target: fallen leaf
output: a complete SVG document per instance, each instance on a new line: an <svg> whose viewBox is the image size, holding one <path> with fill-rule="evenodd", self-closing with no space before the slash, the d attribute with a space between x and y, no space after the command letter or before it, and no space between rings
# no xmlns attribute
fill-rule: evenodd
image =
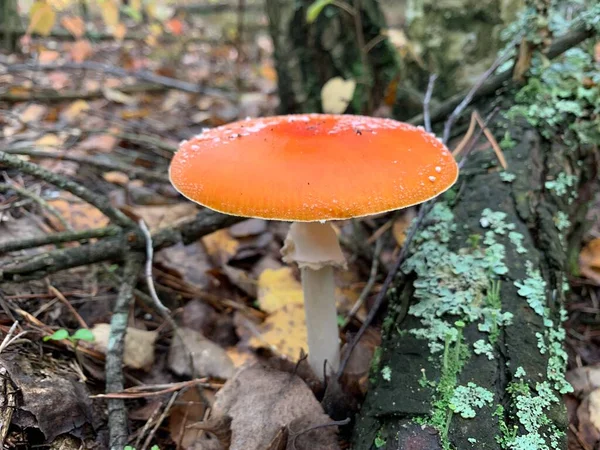
<svg viewBox="0 0 600 450"><path fill-rule="evenodd" d="M239 246L238 241L232 237L227 230L223 229L207 235L202 238L202 242L209 256L215 260L218 264L223 265L227 263L236 253Z"/></svg>
<svg viewBox="0 0 600 450"><path fill-rule="evenodd" d="M71 57L73 61L77 63L81 63L86 60L92 55L93 51L92 47L89 41L85 39L79 39L72 45L69 52Z"/></svg>
<svg viewBox="0 0 600 450"><path fill-rule="evenodd" d="M84 35L85 31L85 23L80 17L76 16L66 16L61 19L61 25L70 33L77 39L79 39Z"/></svg>
<svg viewBox="0 0 600 450"><path fill-rule="evenodd" d="M245 237L258 235L263 233L267 231L267 221L260 219L249 219L238 223L230 227L229 230L230 235L235 238L241 238Z"/></svg>
<svg viewBox="0 0 600 450"><path fill-rule="evenodd" d="M43 36L48 36L51 32L56 19L56 14L51 5L41 0L37 0L32 6L29 11L30 22L27 30L27 34L37 33Z"/></svg>
<svg viewBox="0 0 600 450"><path fill-rule="evenodd" d="M600 388L600 365L596 365L594 366L587 366L577 367L568 371L565 375L566 380L571 384L576 394L581 394L586 395L596 389Z"/></svg>
<svg viewBox="0 0 600 450"><path fill-rule="evenodd" d="M179 36L183 34L184 26L183 22L179 19L177 18L173 18L168 20L165 24L165 29L170 33L176 36Z"/></svg>
<svg viewBox="0 0 600 450"><path fill-rule="evenodd" d="M46 114L49 109L45 106L37 104L31 104L25 108L25 110L20 113L19 118L21 122L27 124L35 122L39 122Z"/></svg>
<svg viewBox="0 0 600 450"><path fill-rule="evenodd" d="M87 111L91 108L88 102L80 99L73 102L66 108L62 111L61 115L61 119L62 119L69 123L73 123L76 119L80 118L80 115L85 111Z"/></svg>
<svg viewBox="0 0 600 450"><path fill-rule="evenodd" d="M233 375L234 371L234 367L233 363L225 351L222 347L207 339L200 333L191 329L182 327L174 334L169 351L168 361L169 367L173 372L181 376L200 377L206 376L227 379Z"/></svg>
<svg viewBox="0 0 600 450"><path fill-rule="evenodd" d="M584 399L577 410L577 416L579 424L578 428L580 436L585 442L589 444L589 448L593 448L600 439L600 389L596 389L587 396Z"/></svg>
<svg viewBox="0 0 600 450"><path fill-rule="evenodd" d="M210 391L203 391L202 398L196 389L187 389L178 396L177 401L173 406L169 415L169 431L173 442L177 442L179 447L185 450L201 450L194 446L204 432L203 430L191 427L189 425L200 422L204 419L207 410L210 406L206 401L207 396L210 397Z"/></svg>
<svg viewBox="0 0 600 450"><path fill-rule="evenodd" d="M64 143L64 139L52 133L48 133L43 136L35 141L35 145L38 147L60 147Z"/></svg>
<svg viewBox="0 0 600 450"><path fill-rule="evenodd" d="M58 211L59 213L72 228L77 231L103 227L109 225L109 219L93 206L67 193L63 193L62 198L60 198L48 201L48 204ZM47 213L48 219L55 229L63 229L62 225L54 215Z"/></svg>
<svg viewBox="0 0 600 450"><path fill-rule="evenodd" d="M117 137L111 134L93 134L80 143L78 146L79 149L85 151L95 151L103 153L110 153L114 148L117 145L118 139Z"/></svg>
<svg viewBox="0 0 600 450"><path fill-rule="evenodd" d="M41 64L49 64L56 61L60 56L60 52L53 50L43 50L41 51L40 51L38 59Z"/></svg>
<svg viewBox="0 0 600 450"><path fill-rule="evenodd" d="M174 246L160 250L157 254L157 261L171 270L179 274L182 279L187 283L199 289L204 289L208 287L210 283L209 277L207 273L212 267L208 260L208 256L204 248L200 242L196 242L189 245L178 244Z"/></svg>
<svg viewBox="0 0 600 450"><path fill-rule="evenodd" d="M117 184L115 185L125 186L130 181L127 174L119 171L111 171L103 173L104 180L110 183Z"/></svg>
<svg viewBox="0 0 600 450"><path fill-rule="evenodd" d="M258 279L258 302L261 309L268 313L272 313L290 304L299 305L303 307L303 296L301 284L294 278L291 267L284 267L280 269L267 269L262 272Z"/></svg>
<svg viewBox="0 0 600 450"><path fill-rule="evenodd" d="M410 208L402 211L399 216L394 222L392 226L392 233L396 242L400 248L402 247L405 241L407 233L416 215L414 209Z"/></svg>
<svg viewBox="0 0 600 450"><path fill-rule="evenodd" d="M600 238L596 238L589 242L581 251L579 257L579 267L582 274L600 286Z"/></svg>
<svg viewBox="0 0 600 450"><path fill-rule="evenodd" d="M150 370L155 358L155 342L159 334L155 331L150 331L142 330L130 327L127 327L124 348L123 363L127 366L134 369ZM94 336L93 346L99 351L106 353L108 345L110 332L110 324L106 323L100 323L95 325L91 330Z"/></svg>
<svg viewBox="0 0 600 450"><path fill-rule="evenodd" d="M116 27L119 23L119 7L118 0L105 0L99 3L102 17L105 24L108 28Z"/></svg>
<svg viewBox="0 0 600 450"><path fill-rule="evenodd" d="M133 212L139 217L143 219L150 231L154 232L161 228L173 226L178 223L192 218L196 216L198 212L197 206L190 202L167 205L153 206L139 206L132 208Z"/></svg>
<svg viewBox="0 0 600 450"><path fill-rule="evenodd" d="M227 356L229 356L233 363L236 369L248 363L252 362L252 363L256 362L256 358L254 354L248 351L243 351L236 347L230 347L226 349Z"/></svg>
<svg viewBox="0 0 600 450"><path fill-rule="evenodd" d="M259 364L241 367L216 395L211 417L213 423L230 416L231 440L229 450L261 450L266 449L282 428L288 428L290 436L294 436L294 448L298 450L318 449L323 450L339 450L335 426L319 427L331 421L307 385L297 375L266 368ZM309 429L313 431L302 432Z"/></svg>
<svg viewBox="0 0 600 450"><path fill-rule="evenodd" d="M121 41L125 38L127 31L127 27L122 23L118 23L113 29L113 35L117 41Z"/></svg>
<svg viewBox="0 0 600 450"><path fill-rule="evenodd" d="M102 92L105 98L110 101L126 105L134 105L138 102L134 97L123 93L123 92L107 87L102 88Z"/></svg>
<svg viewBox="0 0 600 450"><path fill-rule="evenodd" d="M321 93L321 101L323 113L340 114L345 112L353 97L356 86L356 81L352 79L345 80L340 77L334 77L326 82L322 88Z"/></svg>

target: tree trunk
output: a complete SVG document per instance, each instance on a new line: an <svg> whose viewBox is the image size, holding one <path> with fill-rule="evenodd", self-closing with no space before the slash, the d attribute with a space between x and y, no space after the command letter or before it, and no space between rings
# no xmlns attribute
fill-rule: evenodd
<svg viewBox="0 0 600 450"><path fill-rule="evenodd" d="M352 8L348 11L331 4L324 8L313 23L308 24L306 18L307 9L313 0L267 0L266 5L269 18L271 35L274 43L281 113L321 112L321 88L330 78L337 77L356 80L357 86L347 113L371 113L381 101L387 88L398 72L397 52L381 34L385 27L385 20L377 0L356 0L345 3L360 11L360 18L352 14Z"/></svg>
<svg viewBox="0 0 600 450"><path fill-rule="evenodd" d="M412 254L403 268L406 277L395 287L400 294L391 296L381 353L372 371L372 384L355 429L353 450L377 448L423 450L443 449L566 448L564 437L568 421L559 395L569 389L563 377L566 355L563 349L562 306L567 287L566 272L570 257L566 240L567 232L576 235L588 198L577 198L577 190L596 177L597 165L593 148L560 144L559 139L547 140L526 123L496 123L496 129L507 128L516 145L504 150L509 172L501 172L491 149L479 150L471 155L453 192L441 199L426 219L413 244Z"/></svg>
<svg viewBox="0 0 600 450"><path fill-rule="evenodd" d="M18 37L22 34L20 21L17 8L17 0L3 0L0 4L0 47L9 52L14 52L17 48Z"/></svg>

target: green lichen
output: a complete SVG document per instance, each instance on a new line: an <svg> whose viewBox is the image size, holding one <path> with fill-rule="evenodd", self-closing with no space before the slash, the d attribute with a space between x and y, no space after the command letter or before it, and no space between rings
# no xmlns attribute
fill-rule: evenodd
<svg viewBox="0 0 600 450"><path fill-rule="evenodd" d="M478 355L484 354L490 360L494 359L493 348L493 346L489 343L482 339L479 340L475 342L474 341L473 347L474 353Z"/></svg>
<svg viewBox="0 0 600 450"><path fill-rule="evenodd" d="M516 252L520 254L523 254L527 253L527 249L523 246L523 242L524 236L520 233L514 231L510 231L508 235L509 239L511 242L515 247Z"/></svg>
<svg viewBox="0 0 600 450"><path fill-rule="evenodd" d="M492 403L494 398L493 393L471 382L470 382L465 386L457 386L450 400L449 408L455 413L466 419L474 418L476 414L476 408L479 409Z"/></svg>
<svg viewBox="0 0 600 450"><path fill-rule="evenodd" d="M517 378L521 378L526 376L526 372L521 365L516 370L514 374L514 377Z"/></svg>
<svg viewBox="0 0 600 450"><path fill-rule="evenodd" d="M381 372L382 378L386 381L388 382L391 381L391 376L392 372L390 367L388 366L384 366Z"/></svg>
<svg viewBox="0 0 600 450"><path fill-rule="evenodd" d="M558 174L555 180L545 181L545 188L555 192L555 194L559 196L563 196L572 191L575 184L577 180L577 176L573 175L569 175L564 172Z"/></svg>
<svg viewBox="0 0 600 450"><path fill-rule="evenodd" d="M504 171L502 172L500 172L499 176L503 182L510 183L516 179L516 174L510 172Z"/></svg>
<svg viewBox="0 0 600 450"><path fill-rule="evenodd" d="M379 430L374 440L374 444L377 449L382 448L386 446L386 439L382 437L381 432L381 430Z"/></svg>
<svg viewBox="0 0 600 450"><path fill-rule="evenodd" d="M571 225L571 223L569 219L568 214L562 211L558 211L554 217L553 218L556 228L560 231L564 231L568 229Z"/></svg>

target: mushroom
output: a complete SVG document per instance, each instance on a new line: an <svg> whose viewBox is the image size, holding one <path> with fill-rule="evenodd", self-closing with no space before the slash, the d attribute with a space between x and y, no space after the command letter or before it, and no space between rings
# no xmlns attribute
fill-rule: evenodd
<svg viewBox="0 0 600 450"><path fill-rule="evenodd" d="M297 263L301 270L308 340L308 361L315 374L322 378L330 371L337 371L339 364L339 340L334 293L334 268L344 268L346 263L331 221L360 217L399 209L421 203L439 195L453 185L458 175L458 167L447 148L433 135L420 128L389 119L347 115L306 114L249 119L207 130L190 140L182 142L170 165L170 180L177 190L190 200L217 211L231 215L293 222L282 251L284 261Z"/></svg>

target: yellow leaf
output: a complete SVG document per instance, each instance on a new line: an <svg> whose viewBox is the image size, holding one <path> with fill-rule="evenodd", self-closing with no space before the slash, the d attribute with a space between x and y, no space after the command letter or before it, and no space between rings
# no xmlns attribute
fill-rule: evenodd
<svg viewBox="0 0 600 450"><path fill-rule="evenodd" d="M76 38L79 39L84 35L85 31L85 24L83 20L79 17L75 16L66 16L61 19L61 25L70 33Z"/></svg>
<svg viewBox="0 0 600 450"><path fill-rule="evenodd" d="M20 121L26 124L40 121L46 114L48 110L45 106L37 104L30 104L20 113L19 117Z"/></svg>
<svg viewBox="0 0 600 450"><path fill-rule="evenodd" d="M83 112L91 109L87 101L81 100L77 100L70 104L61 114L61 118L66 121L70 123L74 122Z"/></svg>
<svg viewBox="0 0 600 450"><path fill-rule="evenodd" d="M43 147L59 147L64 143L64 139L60 138L55 134L50 133L43 136L35 141L36 146Z"/></svg>
<svg viewBox="0 0 600 450"><path fill-rule="evenodd" d="M119 23L119 6L117 0L105 0L100 3L101 14L104 22L107 27L112 28L116 27Z"/></svg>
<svg viewBox="0 0 600 450"><path fill-rule="evenodd" d="M579 257L579 264L580 272L589 279L596 283L598 285L600 285L600 238L595 238L586 245L581 251Z"/></svg>
<svg viewBox="0 0 600 450"><path fill-rule="evenodd" d="M356 86L356 81L352 79L346 80L340 77L334 77L325 83L321 91L321 100L323 112L334 114L340 114L345 112L353 97Z"/></svg>
<svg viewBox="0 0 600 450"><path fill-rule="evenodd" d="M232 238L227 229L222 229L203 237L202 242L206 249L207 253L219 263L224 264L228 262L236 253L239 247L239 243L236 239Z"/></svg>
<svg viewBox="0 0 600 450"><path fill-rule="evenodd" d="M268 347L276 353L293 361L297 361L301 355L301 351L307 352L308 347L307 342L307 333L304 316L304 309L302 304L291 303L285 306L268 316L262 324L257 327L261 336L252 336L249 341L249 345L254 348L264 347Z"/></svg>
<svg viewBox="0 0 600 450"><path fill-rule="evenodd" d="M127 30L126 26L122 23L118 23L113 29L113 35L118 41L122 41L124 38L126 34Z"/></svg>
<svg viewBox="0 0 600 450"><path fill-rule="evenodd" d="M258 281L258 302L261 309L265 312L272 313L288 304L295 304L303 306L303 296L301 284L294 278L291 267L284 267L279 269L266 269L260 275Z"/></svg>
<svg viewBox="0 0 600 450"><path fill-rule="evenodd" d="M27 32L29 34L36 33L47 37L51 32L55 22L56 14L51 5L41 0L37 0L32 6L29 12L30 23Z"/></svg>

